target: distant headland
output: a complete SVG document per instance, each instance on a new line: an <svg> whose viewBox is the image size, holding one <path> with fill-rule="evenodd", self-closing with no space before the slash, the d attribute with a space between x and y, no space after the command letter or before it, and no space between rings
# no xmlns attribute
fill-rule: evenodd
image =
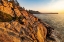
<svg viewBox="0 0 64 42"><path fill-rule="evenodd" d="M43 14L41 12L32 10L25 10L32 14Z"/></svg>
<svg viewBox="0 0 64 42"><path fill-rule="evenodd" d="M59 14L54 12L53 13L51 12L47 13L43 13L38 11L30 10L25 10L32 14Z"/></svg>
<svg viewBox="0 0 64 42"><path fill-rule="evenodd" d="M44 14L59 14L57 13L41 13Z"/></svg>

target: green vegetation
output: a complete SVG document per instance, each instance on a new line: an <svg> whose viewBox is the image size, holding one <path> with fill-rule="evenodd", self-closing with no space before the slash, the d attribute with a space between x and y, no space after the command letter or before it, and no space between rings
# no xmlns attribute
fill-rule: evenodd
<svg viewBox="0 0 64 42"><path fill-rule="evenodd" d="M15 13L15 17L13 17L10 15L1 11L0 12L0 22L9 22L13 20L15 21L16 19L19 23L23 24L25 23L21 21L25 18L23 15L21 15L18 17Z"/></svg>
<svg viewBox="0 0 64 42"><path fill-rule="evenodd" d="M8 22L12 20L13 19L11 15L8 14L1 11L0 12L0 22Z"/></svg>

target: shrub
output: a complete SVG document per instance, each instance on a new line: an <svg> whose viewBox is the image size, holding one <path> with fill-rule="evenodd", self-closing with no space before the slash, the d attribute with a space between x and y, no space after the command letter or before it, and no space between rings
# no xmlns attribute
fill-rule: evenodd
<svg viewBox="0 0 64 42"><path fill-rule="evenodd" d="M23 24L25 23L21 21L25 18L23 15L21 15L18 17L15 13L15 17L13 17L10 15L1 11L0 12L0 22L9 22L13 20L15 20L13 21L17 20L22 24Z"/></svg>
<svg viewBox="0 0 64 42"><path fill-rule="evenodd" d="M12 20L12 16L8 14L1 11L0 12L0 21L3 22L8 22Z"/></svg>

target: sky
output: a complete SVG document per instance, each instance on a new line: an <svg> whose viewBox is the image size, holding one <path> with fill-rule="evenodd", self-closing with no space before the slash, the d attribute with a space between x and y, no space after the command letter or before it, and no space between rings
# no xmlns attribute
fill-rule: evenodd
<svg viewBox="0 0 64 42"><path fill-rule="evenodd" d="M57 12L61 14L64 14L64 0L18 0L18 2L19 2L21 7L26 7L24 8L30 10L28 9L33 10L34 10L42 12L48 12L46 13L51 12Z"/></svg>

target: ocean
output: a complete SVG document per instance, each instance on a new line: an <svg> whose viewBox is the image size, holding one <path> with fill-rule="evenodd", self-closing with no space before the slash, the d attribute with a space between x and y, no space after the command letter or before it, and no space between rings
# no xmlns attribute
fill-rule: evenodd
<svg viewBox="0 0 64 42"><path fill-rule="evenodd" d="M44 22L48 24L52 27L58 31L59 31L60 35L61 35L63 40L62 41L64 42L64 14L33 14Z"/></svg>

